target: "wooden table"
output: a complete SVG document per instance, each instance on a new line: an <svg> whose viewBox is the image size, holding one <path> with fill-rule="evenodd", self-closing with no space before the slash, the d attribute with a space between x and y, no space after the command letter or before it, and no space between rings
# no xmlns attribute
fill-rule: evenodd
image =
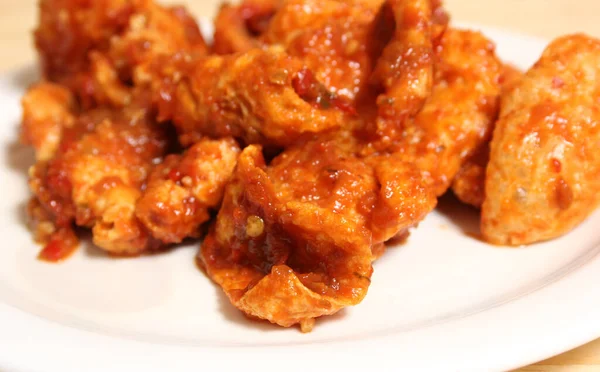
<svg viewBox="0 0 600 372"><path fill-rule="evenodd" d="M547 38L553 38L562 34L581 31L600 37L600 0L487 0L483 1L471 0L446 0L447 7L455 20L474 22L525 32ZM36 0L0 0L0 39L1 47L0 70L3 71L35 61L30 31L34 28L36 17ZM519 371L600 371L600 339L569 352L524 368ZM219 0L188 0L188 6L198 15L212 16L217 8ZM171 0L162 0L164 4L178 2Z"/></svg>

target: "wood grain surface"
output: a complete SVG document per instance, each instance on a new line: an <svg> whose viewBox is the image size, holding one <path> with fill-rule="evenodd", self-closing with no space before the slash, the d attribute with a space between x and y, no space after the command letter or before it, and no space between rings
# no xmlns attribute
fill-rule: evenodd
<svg viewBox="0 0 600 372"><path fill-rule="evenodd" d="M527 33L550 39L566 33L585 32L600 38L600 0L446 0L446 4L454 20L478 23ZM37 15L36 0L0 0L0 70L5 71L35 62L35 54L32 45L31 31L34 27ZM520 371L572 371L577 372L600 371L600 339L576 349L519 370ZM186 5L198 16L212 17L218 6L220 0L189 0ZM163 3L185 3L185 1L162 0Z"/></svg>

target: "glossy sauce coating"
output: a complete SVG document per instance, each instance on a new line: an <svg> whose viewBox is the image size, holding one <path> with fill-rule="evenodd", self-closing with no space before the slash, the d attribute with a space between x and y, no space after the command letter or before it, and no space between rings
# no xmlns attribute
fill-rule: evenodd
<svg viewBox="0 0 600 372"><path fill-rule="evenodd" d="M204 243L199 256L209 276L223 288L234 305L248 314L285 326L304 324L319 316L331 314L344 307L359 303L366 294L372 270L371 263L380 253L383 242L417 223L435 206L435 197L424 188L418 172L400 172L384 160L361 161L356 155L355 143L352 138L338 138L334 140L315 141L288 149L266 166L259 147L247 147L242 154L233 180L227 188L226 195L215 225Z"/></svg>
<svg viewBox="0 0 600 372"><path fill-rule="evenodd" d="M387 146L387 153L398 161L411 164L419 169L436 195L440 196L449 188L453 179L464 162L483 144L488 140L496 117L499 103L501 66L495 54L493 43L479 33L449 28L443 35L435 51L436 71L432 91L420 111L413 117L407 118L396 133L396 139ZM369 152L377 148L371 142L365 147Z"/></svg>
<svg viewBox="0 0 600 372"><path fill-rule="evenodd" d="M254 48L260 47L262 44L259 38L265 31L274 15L283 2L282 0L244 0L236 5L225 3L220 8L214 23L214 41L212 49L214 53L221 55L235 53L246 52Z"/></svg>
<svg viewBox="0 0 600 372"><path fill-rule="evenodd" d="M75 224L92 228L94 243L106 250L115 253L129 254L138 253L148 248L149 242L146 235L134 217L135 204L140 195L142 186L155 159L163 155L167 147L165 129L148 119L147 109L130 107L122 112L98 110L79 117L74 125L64 134L56 155L48 163L40 162L33 167L30 179L30 186L41 204L51 215L57 230Z"/></svg>
<svg viewBox="0 0 600 372"><path fill-rule="evenodd" d="M350 2L335 0L318 1L314 0L292 0L285 2L269 23L265 32L260 39L264 44L282 46L289 55L301 59L322 83L332 92L353 102L357 99L360 93L366 93L374 64L371 51L379 41L372 34L372 29L381 1L362 1Z"/></svg>
<svg viewBox="0 0 600 372"><path fill-rule="evenodd" d="M379 59L373 75L374 82L380 83L384 91L377 99L378 112L377 133L381 140L383 146L399 137L399 133L406 120L418 112L431 92L433 84L433 69L434 59L431 24L432 12L430 0L391 0L386 2L386 7L383 11L389 10L393 16L395 27L392 38Z"/></svg>
<svg viewBox="0 0 600 372"><path fill-rule="evenodd" d="M489 143L485 143L465 162L455 177L452 186L452 190L459 200L466 204L479 208L483 203L485 196L485 186L486 170L489 158ZM505 63L502 70L501 85L502 95L508 94L518 83L523 76L523 72L513 66Z"/></svg>
<svg viewBox="0 0 600 372"><path fill-rule="evenodd" d="M59 85L44 82L36 84L29 88L22 100L22 109L23 113L21 129L21 141L33 147L37 161L46 161L51 159L57 150L62 136L63 128L71 126L74 120L73 112L75 109L75 99L69 90Z"/></svg>
<svg viewBox="0 0 600 372"><path fill-rule="evenodd" d="M35 206L30 211L37 240L48 245L41 257L61 257L74 240L73 225L91 228L95 244L113 254L134 255L170 244L174 241L172 236L163 240L153 237L136 215L137 203L145 189L149 173L173 145L170 126L158 123L150 92L154 82L149 70L156 59L185 50L188 55L200 56L209 52L195 21L183 7L163 7L149 0L106 0L95 2L72 0L43 0L40 4L40 23L36 32L36 42L43 64L45 78L53 82L34 85L23 101L23 139L36 149L38 162L30 171L30 186L36 197ZM204 185L213 189L205 192L214 195L197 209L207 214L206 208L216 206L220 201L224 186L233 169L231 164L212 173L209 159L196 159L196 176L205 178ZM200 221L177 235L175 242L195 233ZM185 226L184 218L172 220L172 225ZM179 211L170 211L179 217L186 214ZM169 164L179 162L172 157Z"/></svg>
<svg viewBox="0 0 600 372"><path fill-rule="evenodd" d="M154 238L165 244L174 243L179 243L186 238L199 236L199 226L210 219L209 210L218 207L222 199L225 186L229 181L234 169L240 149L235 141L229 137L219 140L203 139L195 144L182 155L170 155L151 171L146 188L136 206L136 216Z"/></svg>
<svg viewBox="0 0 600 372"><path fill-rule="evenodd" d="M600 186L600 160L598 156L597 145L600 138L599 126L600 116L600 41L583 35L570 35L558 39L551 43L538 61L503 99L501 114L494 133L486 179L485 200L482 207L481 227L484 238L491 243L513 245L527 244L554 238L567 232L586 218L598 205Z"/></svg>
<svg viewBox="0 0 600 372"><path fill-rule="evenodd" d="M160 6L149 0L106 0L94 1L70 0L41 0L39 24L35 34L35 42L41 58L45 79L64 85L74 92L84 107L103 105L123 106L129 104L131 97L130 87L133 79L139 86L146 75L145 68L156 57L163 54L172 54L184 48L193 50L198 53L205 53L207 49L195 21L180 7L168 8Z"/></svg>
<svg viewBox="0 0 600 372"><path fill-rule="evenodd" d="M194 59L184 55L178 55L164 62L156 63L158 84L154 89L162 120L172 120L179 133L180 142L185 146L191 145L204 136L216 137L232 136L247 144L258 144L278 148L289 145L307 136L311 136L341 126L347 115L336 107L317 105L302 98L295 89L299 86L293 82L306 71L305 66L300 60L291 57L278 48L273 47L265 50L256 49L240 54Z"/></svg>

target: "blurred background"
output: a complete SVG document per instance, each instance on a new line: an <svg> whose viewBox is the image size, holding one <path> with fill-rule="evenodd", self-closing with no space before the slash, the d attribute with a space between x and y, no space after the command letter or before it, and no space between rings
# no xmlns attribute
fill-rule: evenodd
<svg viewBox="0 0 600 372"><path fill-rule="evenodd" d="M446 6L455 21L471 22L509 29L547 38L552 38L567 33L578 31L585 32L600 37L600 0L445 0ZM0 0L0 39L2 43L0 65L2 71L33 61L35 56L32 46L31 32L36 22L37 10L36 12L37 0ZM219 0L157 0L165 4L185 4L198 16L212 18L218 8Z"/></svg>

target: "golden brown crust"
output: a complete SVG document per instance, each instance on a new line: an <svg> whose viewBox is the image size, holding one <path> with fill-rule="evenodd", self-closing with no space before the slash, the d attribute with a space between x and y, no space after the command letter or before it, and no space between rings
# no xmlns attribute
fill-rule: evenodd
<svg viewBox="0 0 600 372"><path fill-rule="evenodd" d="M147 75L145 71L147 65L156 57L163 54L171 54L183 49L187 49L199 53L206 53L207 49L196 23L182 8L167 8L157 5L150 0L102 0L93 2L78 0L41 0L40 5L40 16L39 25L35 33L35 42L41 58L45 79L64 85L74 92L84 107L92 107L102 104L124 106L130 102L128 87L134 79L139 86Z"/></svg>
<svg viewBox="0 0 600 372"><path fill-rule="evenodd" d="M385 248L382 244L407 234L409 228L416 226L423 218L435 208L437 203L436 196L427 184L427 180L423 173L412 164L406 162L402 157L385 155L366 158L365 162L373 167L379 187L377 198L371 215L370 228L373 234L372 241L374 254L378 257L382 254Z"/></svg>
<svg viewBox="0 0 600 372"><path fill-rule="evenodd" d="M372 35L372 26L381 1L369 1L313 0L291 0L285 2L269 23L267 29L260 39L264 44L281 46L291 56L302 60L315 75L316 79L324 84L329 90L354 102L360 93L364 94L368 87L369 79L374 63L371 53L372 47L380 41Z"/></svg>
<svg viewBox="0 0 600 372"><path fill-rule="evenodd" d="M377 133L384 145L398 138L405 121L420 110L431 91L433 84L433 73L434 57L431 24L432 12L430 0L389 0L383 10L389 9L394 20L395 29L391 40L378 60L373 76L373 81L382 84L384 91L377 99L378 112Z"/></svg>
<svg viewBox="0 0 600 372"><path fill-rule="evenodd" d="M266 166L259 147L250 146L243 151L233 179L229 186L215 225L202 246L199 257L209 276L223 288L234 305L250 315L285 326L306 322L313 318L334 313L344 307L358 304L366 294L372 270L371 263L380 253L381 243L417 223L435 206L435 197L425 188L419 172L402 163L390 163L388 159L374 159L365 162L356 157L355 143L351 138L344 140L339 137L335 140L314 141L287 150Z"/></svg>
<svg viewBox="0 0 600 372"><path fill-rule="evenodd" d="M172 141L165 126L153 121L148 110L134 103L124 110L96 109L74 116L74 124L64 130L62 141L54 157L45 162L39 162L31 169L30 186L36 197L29 211L38 242L48 245L66 236L71 241L73 225L91 228L95 245L111 253L121 255L135 255L181 241L189 237L198 237L198 227L209 219L209 210L220 204L224 188L233 171L239 151L237 143L232 139L202 140L182 155L172 155L154 166L165 154Z"/></svg>
<svg viewBox="0 0 600 372"><path fill-rule="evenodd" d="M56 155L47 162L40 162L35 165L30 178L30 187L42 205L53 218L57 227L66 227L76 223L93 229L94 242L105 250L115 253L129 254L138 253L148 248L148 240L134 216L135 204L141 193L141 188L150 169L154 159L163 155L167 146L167 137L163 128L150 120L146 108L131 106L124 111L104 110L96 110L78 116L73 126L65 131Z"/></svg>
<svg viewBox="0 0 600 372"><path fill-rule="evenodd" d="M59 145L64 127L68 127L73 124L74 118L72 113L75 108L75 99L69 90L59 85L43 82L30 87L22 99L22 108L23 112L21 128L21 138L22 142L34 148L37 161L47 161L53 157Z"/></svg>
<svg viewBox="0 0 600 372"><path fill-rule="evenodd" d="M484 238L491 243L514 245L527 244L554 238L567 232L586 218L598 205L600 166L597 149L600 134L597 123L600 119L600 41L583 35L570 35L558 39L551 43L538 61L503 99L501 114L494 133L486 179L485 200L483 204L481 228Z"/></svg>
<svg viewBox="0 0 600 372"><path fill-rule="evenodd" d="M214 140L204 139L195 144L182 155L170 155L150 173L147 186L136 206L136 216L154 238L164 243L179 243L185 238L198 236L200 225L210 219L209 210L218 207L222 199L225 186L229 181L235 167L240 150L236 142L231 137L220 140Z"/></svg>
<svg viewBox="0 0 600 372"><path fill-rule="evenodd" d="M270 147L281 147L290 145L302 138L341 126L347 117L346 113L336 107L335 97L318 83L300 60L292 58L276 47L263 50L257 49L241 54L194 59L184 55L178 55L165 62L161 61L156 64L158 78L154 79L159 83L154 88L160 109L161 119L173 121L180 135L180 142L185 146L191 145L204 136L216 137L233 136L248 144L260 144Z"/></svg>
<svg viewBox="0 0 600 372"><path fill-rule="evenodd" d="M413 117L408 118L396 133L397 139L387 147L393 157L414 165L422 172L437 195L442 195L450 186L453 179L464 162L490 137L494 120L497 114L500 91L500 76L501 66L495 54L495 48L492 42L477 32L448 29L441 38L435 52L436 71L432 90L421 110ZM366 147L372 151L373 142Z"/></svg>
<svg viewBox="0 0 600 372"><path fill-rule="evenodd" d="M37 149L39 162L32 168L30 185L37 198L36 207L30 210L36 219L43 215L52 226L57 238L44 239L49 246L61 236L71 242L73 224L91 228L95 244L112 253L132 255L170 243L154 239L135 216L137 201L141 196L148 174L154 165L166 152L172 141L168 126L158 124L149 92L153 83L149 68L157 58L184 50L191 55L202 55L208 53L196 22L182 7L162 7L149 0L104 0L92 2L77 0L42 0L40 4L40 23L35 34L37 47L41 57L45 78L55 84L45 83L35 86L24 100L23 138Z"/></svg>
<svg viewBox="0 0 600 372"><path fill-rule="evenodd" d="M485 143L466 161L457 174L453 182L452 189L459 200L476 208L480 208L483 203L485 196L485 179L486 169L489 157L489 143ZM511 65L505 63L502 70L501 85L502 95L509 93L518 83L523 76L523 72Z"/></svg>
<svg viewBox="0 0 600 372"><path fill-rule="evenodd" d="M330 158L322 164L311 163L310 159L322 159L323 152L336 151L331 156L340 155L333 143L321 149L315 143L306 153L298 149L283 154L271 168L265 166L260 147L250 146L242 152L234 178L228 187L216 224L201 248L200 256L209 276L224 288L234 305L252 315L285 326L290 326L304 319L330 314L345 306L356 304L365 296L370 280L372 255L365 219L356 208L358 203L372 191L373 181L358 181L364 169L353 171L352 167L365 168L360 162L339 161L336 168L328 168L335 160ZM310 186L314 183L297 178L299 173L317 178L326 188ZM338 214L330 211L337 200L346 202ZM257 229L252 219L257 220L262 228ZM336 182L338 175L343 178ZM338 190L342 196L336 196Z"/></svg>
<svg viewBox="0 0 600 372"><path fill-rule="evenodd" d="M246 52L254 48L260 47L263 43L258 39L265 31L269 24L272 17L281 5L282 0L243 0L239 4L235 5L224 3L221 7L215 19L214 26L215 30L214 35L213 52L220 55L244 52Z"/></svg>
<svg viewBox="0 0 600 372"><path fill-rule="evenodd" d="M494 54L493 44L479 34L449 29L442 38L436 52L437 69L433 91L422 110L404 126L403 140L393 143L388 154L362 149L367 144L342 132L287 149L269 165L265 166L259 149L252 147L245 150L214 227L201 250L200 257L210 277L223 287L234 305L251 315L285 326L306 321L312 317L329 314L361 300L346 298L337 291L343 290L362 293L367 289L346 274L354 262L367 262L366 254L358 261L347 256L348 252L361 253L368 246L370 260L381 254L382 243L402 233L422 219L436 205L435 195L443 193L462 163L487 138L496 113L500 87L500 64ZM326 264L330 268L339 268L323 272L318 266L310 266L310 262L317 261L326 262L331 255L344 258L336 264ZM333 297L330 285L333 277L339 286ZM320 306L315 303L315 293L320 295ZM368 278L364 271L353 270ZM310 254L302 253L308 245ZM298 273L311 273L306 278ZM345 254L333 254L341 249ZM450 99L454 104L448 109Z"/></svg>
<svg viewBox="0 0 600 372"><path fill-rule="evenodd" d="M450 186L453 179L463 163L483 144L490 138L499 107L501 65L495 54L495 45L480 33L449 28L442 37L436 52L437 56L436 73L433 91L427 102L415 119L416 130L409 129L409 143L418 139L417 152L419 168L426 170L432 177L432 184L438 196L443 194Z"/></svg>

